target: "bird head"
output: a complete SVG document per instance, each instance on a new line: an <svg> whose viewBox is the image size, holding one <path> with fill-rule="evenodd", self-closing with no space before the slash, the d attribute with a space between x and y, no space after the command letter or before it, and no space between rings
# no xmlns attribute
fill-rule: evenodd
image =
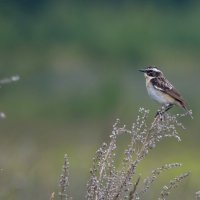
<svg viewBox="0 0 200 200"><path fill-rule="evenodd" d="M162 70L161 72L157 67L148 66L147 68L143 69L139 69L139 71L144 73L145 77L158 77L163 76Z"/></svg>

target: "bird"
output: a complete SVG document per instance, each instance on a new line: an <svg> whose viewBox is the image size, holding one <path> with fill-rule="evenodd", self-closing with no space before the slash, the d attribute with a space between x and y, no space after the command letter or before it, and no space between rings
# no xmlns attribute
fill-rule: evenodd
<svg viewBox="0 0 200 200"><path fill-rule="evenodd" d="M146 80L146 85L147 91L150 97L154 100L160 104L162 109L157 111L156 116L161 115L170 109L175 105L176 105L188 112L187 106L185 101L181 95L175 88L165 77L162 71L156 67L154 66L149 66L144 69L139 69L139 71L144 73L144 76Z"/></svg>

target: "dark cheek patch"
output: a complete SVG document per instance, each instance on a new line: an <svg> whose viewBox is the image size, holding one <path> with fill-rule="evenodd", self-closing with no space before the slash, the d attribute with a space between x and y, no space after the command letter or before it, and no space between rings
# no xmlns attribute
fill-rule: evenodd
<svg viewBox="0 0 200 200"><path fill-rule="evenodd" d="M159 72L151 71L150 70L147 74L152 77L157 77L161 74Z"/></svg>
<svg viewBox="0 0 200 200"><path fill-rule="evenodd" d="M150 70L147 74L150 76L153 76L153 72L151 71Z"/></svg>

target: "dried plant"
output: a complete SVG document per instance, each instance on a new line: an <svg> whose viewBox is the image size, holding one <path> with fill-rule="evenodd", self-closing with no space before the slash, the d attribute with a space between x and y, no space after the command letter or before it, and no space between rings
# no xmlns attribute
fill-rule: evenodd
<svg viewBox="0 0 200 200"><path fill-rule="evenodd" d="M120 122L118 118L113 126L113 130L110 136L110 143L108 144L104 143L97 151L93 161L93 166L90 171L91 175L87 185L87 200L107 200L128 199L137 200L141 198L143 194L147 191L160 174L161 172L182 166L178 163L166 164L161 167L154 170L150 176L144 179L144 183L140 183L142 178L136 172L137 167L145 157L149 154L150 150L156 147L157 143L165 138L172 137L178 141L182 141L177 130L180 128L184 129L183 125L178 120L179 118L187 115L188 114L170 116L172 115L166 113L162 116L157 116L149 126L147 123L147 119L149 111L142 108L139 109L139 114L136 121L130 130L125 127L127 126L120 126ZM118 135L129 134L130 138L130 142L127 146L120 166L116 168L116 161L119 156L116 153ZM166 190L163 189L161 193L161 199L169 195L170 191L180 183L189 173L185 173L171 181Z"/></svg>
<svg viewBox="0 0 200 200"><path fill-rule="evenodd" d="M18 81L18 80L21 78L17 75L13 76L10 76L12 77L0 79L0 89L3 85L7 84ZM6 117L5 113L4 112L0 112L0 119L5 119Z"/></svg>
<svg viewBox="0 0 200 200"><path fill-rule="evenodd" d="M200 198L200 191L196 192L196 199L199 200Z"/></svg>
<svg viewBox="0 0 200 200"><path fill-rule="evenodd" d="M138 193L138 195L142 195L143 193L147 192L147 191L155 180L158 179L160 174L165 171L170 169L179 167L182 165L179 163L174 163L170 164L166 164L159 168L157 168L154 170L152 172L151 176L145 178L144 182L143 187Z"/></svg>
<svg viewBox="0 0 200 200"><path fill-rule="evenodd" d="M160 196L161 197L157 199L160 200L165 200L169 195L171 190L175 188L188 176L189 176L189 172L185 173L184 173L179 176L178 176L171 180L169 184L164 186L161 192Z"/></svg>
<svg viewBox="0 0 200 200"><path fill-rule="evenodd" d="M87 190L86 199L91 200L119 200L123 199L136 200L142 199L144 194L150 189L155 181L159 179L160 174L164 172L181 166L181 163L176 163L166 164L153 170L147 178L143 177L143 182L141 175L137 173L137 168L143 159L148 155L150 151L156 147L159 142L165 138L175 138L178 142L182 140L177 130L184 129L183 125L179 122L179 118L184 117L187 115L191 115L191 110L189 113L173 115L166 113L161 116L159 114L149 126L147 122L149 111L140 107L136 122L132 125L131 129L127 129L125 125L121 126L118 118L113 126L113 130L110 136L110 140L109 144L103 143L101 147L97 150L94 158L93 159L93 165L90 171L90 177L87 186ZM71 199L68 194L69 178L69 164L67 156L65 154L63 169L60 179L60 189L59 196L61 200L67 200ZM173 189L177 187L190 173L186 172L176 177L163 187L159 197L158 200L165 200ZM126 134L130 135L130 140L122 154L120 153L117 141L119 137ZM199 197L198 191L196 194L197 200ZM54 192L51 198L54 199ZM122 156L121 163L119 161Z"/></svg>
<svg viewBox="0 0 200 200"><path fill-rule="evenodd" d="M13 76L12 76L8 78L1 79L0 82L0 87L5 84L9 84L8 83L19 81L18 80L21 78L17 75Z"/></svg>
<svg viewBox="0 0 200 200"><path fill-rule="evenodd" d="M68 194L69 180L69 163L68 158L66 153L64 157L64 162L62 170L62 174L60 176L59 187L60 185L60 191L58 195L59 195L60 199L61 200L71 200L71 196L70 198Z"/></svg>

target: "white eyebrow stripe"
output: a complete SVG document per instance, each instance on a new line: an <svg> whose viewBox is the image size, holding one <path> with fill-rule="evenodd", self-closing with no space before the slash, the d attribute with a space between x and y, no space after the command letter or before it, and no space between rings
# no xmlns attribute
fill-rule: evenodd
<svg viewBox="0 0 200 200"><path fill-rule="evenodd" d="M160 72L161 71L156 68L152 68L152 70L156 72Z"/></svg>

